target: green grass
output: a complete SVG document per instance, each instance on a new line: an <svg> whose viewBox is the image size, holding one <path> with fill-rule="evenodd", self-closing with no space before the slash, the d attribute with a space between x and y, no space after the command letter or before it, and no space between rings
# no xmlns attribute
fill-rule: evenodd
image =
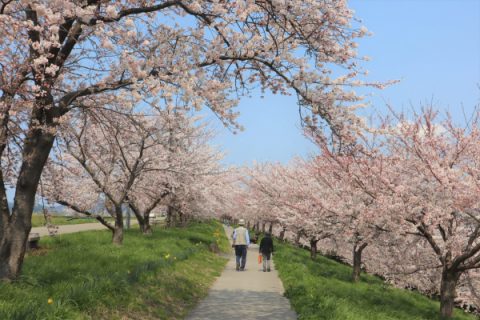
<svg viewBox="0 0 480 320"><path fill-rule="evenodd" d="M61 216L52 216L51 218L51 222L55 225L68 225L75 224L94 223L99 222L95 219L91 218L76 218L72 219L71 217ZM40 227L45 225L45 219L43 215L44 214L33 214L32 217L32 227Z"/></svg>
<svg viewBox="0 0 480 320"><path fill-rule="evenodd" d="M308 251L296 248L287 244L277 243L277 251L274 259L285 288L285 294L290 300L293 307L298 314L300 320L319 320L323 319L334 320L414 320L439 319L439 303L417 293L391 287L378 278L367 274L362 274L360 282L355 284L350 281L352 268L321 256L314 261L310 259ZM472 320L477 318L460 310L455 310L455 320Z"/></svg>
<svg viewBox="0 0 480 320"><path fill-rule="evenodd" d="M111 245L111 234L106 231L93 231L42 239L40 243L42 249L32 253L26 259L22 275L17 283L0 283L0 319L169 319L182 319L189 310L206 294L215 277L221 274L227 259L211 252L212 248L218 245L222 250L228 250L228 242L219 223L215 222L193 223L188 228L179 228L156 230L152 236L143 236L136 230L127 231L123 247L118 247ZM52 304L47 303L49 298L53 300Z"/></svg>

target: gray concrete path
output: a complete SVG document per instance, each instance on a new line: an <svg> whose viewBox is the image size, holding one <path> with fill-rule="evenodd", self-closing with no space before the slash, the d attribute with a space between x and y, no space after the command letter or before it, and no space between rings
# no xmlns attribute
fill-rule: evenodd
<svg viewBox="0 0 480 320"><path fill-rule="evenodd" d="M282 283L275 268L270 272L263 272L261 266L257 261L258 253L258 245L252 244L248 250L247 259L246 270L238 273L235 269L235 257L232 249L231 256L224 271L211 288L209 294L191 313L186 320L259 320L263 319L268 320L278 319L285 320L290 320L297 319L295 312L291 309L289 301L283 296L284 290ZM225 231L228 237L233 233L231 228L225 227Z"/></svg>
<svg viewBox="0 0 480 320"><path fill-rule="evenodd" d="M101 230L108 229L100 223L86 223L84 224L61 225L58 226L58 230L57 234L63 234L79 232L84 231L97 230ZM47 228L48 227L35 227L33 228L32 228L30 233L38 233L40 237L47 236L49 235Z"/></svg>

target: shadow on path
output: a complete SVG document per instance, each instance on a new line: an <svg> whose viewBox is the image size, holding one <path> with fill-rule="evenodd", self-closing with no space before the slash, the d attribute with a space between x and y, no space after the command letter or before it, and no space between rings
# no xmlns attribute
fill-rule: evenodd
<svg viewBox="0 0 480 320"><path fill-rule="evenodd" d="M252 320L273 319L292 320L297 319L295 312L291 309L289 300L283 296L284 290L283 286L273 265L272 272L261 272L261 266L257 263L258 245L251 245L248 250L246 269L243 273L235 271L235 257L232 249L229 261L225 269L220 277L216 281L211 289L207 298L200 303L186 319L191 320ZM228 237L232 234L231 228L224 228Z"/></svg>
<svg viewBox="0 0 480 320"><path fill-rule="evenodd" d="M290 309L288 300L278 293L272 292L265 292L238 290L212 290L206 300L201 303L186 320L224 320L228 319L237 320L266 319L270 320L275 319L297 319L295 313Z"/></svg>

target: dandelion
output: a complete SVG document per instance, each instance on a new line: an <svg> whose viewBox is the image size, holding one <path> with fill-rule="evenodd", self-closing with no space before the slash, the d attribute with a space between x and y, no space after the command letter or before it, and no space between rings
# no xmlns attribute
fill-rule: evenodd
<svg viewBox="0 0 480 320"><path fill-rule="evenodd" d="M48 298L47 303L49 304L53 304L53 302L54 302L52 298Z"/></svg>
<svg viewBox="0 0 480 320"><path fill-rule="evenodd" d="M169 253L165 255L165 259L169 259L170 255Z"/></svg>

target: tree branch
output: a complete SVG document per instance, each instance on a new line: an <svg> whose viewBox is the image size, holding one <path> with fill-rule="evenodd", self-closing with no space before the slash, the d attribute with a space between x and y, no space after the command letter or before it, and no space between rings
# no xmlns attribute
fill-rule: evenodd
<svg viewBox="0 0 480 320"><path fill-rule="evenodd" d="M96 221L97 220L103 225L112 231L116 228L112 225L99 215L91 212L87 210L83 210L81 209L77 206L66 201L62 200L56 200L57 203L67 207L79 213L89 216L95 217Z"/></svg>

